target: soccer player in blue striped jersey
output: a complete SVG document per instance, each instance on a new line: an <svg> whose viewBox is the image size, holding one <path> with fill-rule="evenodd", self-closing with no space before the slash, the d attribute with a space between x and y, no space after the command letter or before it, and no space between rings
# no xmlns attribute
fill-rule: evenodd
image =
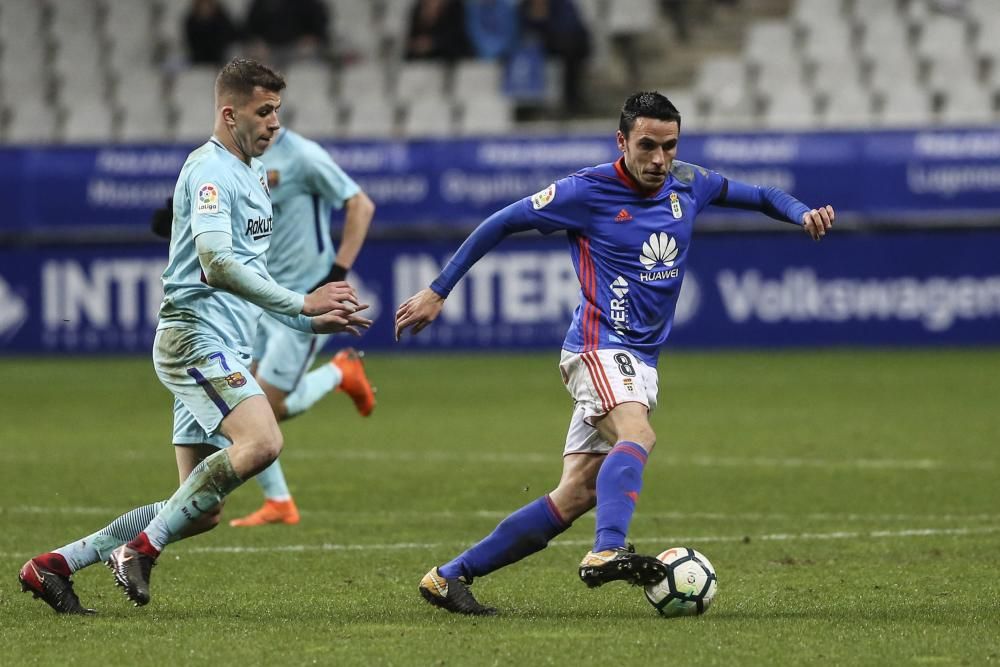
<svg viewBox="0 0 1000 667"><path fill-rule="evenodd" d="M277 115L285 80L271 70L249 59L234 59L222 69L215 83L215 124L212 138L188 156L175 187L173 228L168 265L163 275L164 293L153 350L154 367L160 380L174 395L173 441L180 486L167 501L133 509L96 534L29 560L18 573L23 590L32 592L59 613L92 613L76 598L69 575L105 557L117 583L136 606L148 604L150 570L166 544L209 530L218 523L225 496L278 458L283 440L270 405L248 369L258 319L263 309L288 325L310 333L356 332L370 325L352 287L345 282L329 283L306 295L280 286L268 274L264 257L273 228L273 215L264 168L258 159L280 128Z"/></svg>
<svg viewBox="0 0 1000 667"><path fill-rule="evenodd" d="M623 105L616 141L623 156L615 162L584 169L492 215L471 234L435 281L401 305L396 313L396 338L410 328L416 334L436 319L455 284L482 256L509 234L533 229L546 234L565 230L581 288L581 298L563 345L559 372L575 403L563 452L562 476L554 490L508 516L488 536L447 563L429 570L418 587L426 601L455 613L491 615L497 611L478 602L468 588L474 580L541 550L580 516L596 506L595 542L578 567L579 577L591 588L618 579L640 586L659 582L666 574L664 566L653 557L636 554L625 541L642 485L643 469L657 439L647 416L657 403L657 362L659 349L668 337L685 270L696 215L709 205L756 210L778 220L801 226L815 241L823 237L833 224L834 211L829 205L814 210L778 189L738 183L708 169L676 160L682 117L667 98L657 93L644 92L632 96Z"/></svg>
<svg viewBox="0 0 1000 667"><path fill-rule="evenodd" d="M266 169L276 223L268 252L268 270L278 284L296 291L308 291L321 284L345 279L362 247L375 210L373 202L319 144L283 127L261 159ZM338 351L329 362L309 371L317 355L330 337L294 330L266 315L260 319L251 368L279 421L301 414L327 394L338 388L350 397L361 416L369 416L375 406L374 394L359 353L350 347ZM263 506L248 515L229 521L231 526L246 527L274 524L298 524L300 515L287 484L279 459L255 477L266 497ZM345 208L344 228L339 247L335 250L329 232L330 210Z"/></svg>

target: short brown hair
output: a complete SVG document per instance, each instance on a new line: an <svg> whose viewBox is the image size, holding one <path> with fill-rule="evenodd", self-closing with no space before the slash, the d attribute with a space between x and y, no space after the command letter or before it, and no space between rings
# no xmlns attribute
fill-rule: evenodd
<svg viewBox="0 0 1000 667"><path fill-rule="evenodd" d="M256 86L277 93L284 89L286 85L284 78L268 67L252 59L238 57L232 60L224 66L217 77L215 84L215 94L217 99L227 93L234 94L240 100L245 100L251 97Z"/></svg>

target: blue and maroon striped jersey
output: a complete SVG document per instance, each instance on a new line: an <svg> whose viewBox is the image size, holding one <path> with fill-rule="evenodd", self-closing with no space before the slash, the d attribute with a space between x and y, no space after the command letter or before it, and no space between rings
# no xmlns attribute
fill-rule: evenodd
<svg viewBox="0 0 1000 667"><path fill-rule="evenodd" d="M566 230L571 254L581 286L581 304L576 308L563 348L577 353L604 348L628 349L650 366L656 366L659 350L669 335L684 275L696 215L710 204L755 209L782 220L799 224L808 207L780 190L731 182L718 173L675 160L663 186L655 193L643 193L619 161L586 168L497 212L475 230L430 288L445 297L465 272L492 247L510 233L532 229L545 233Z"/></svg>

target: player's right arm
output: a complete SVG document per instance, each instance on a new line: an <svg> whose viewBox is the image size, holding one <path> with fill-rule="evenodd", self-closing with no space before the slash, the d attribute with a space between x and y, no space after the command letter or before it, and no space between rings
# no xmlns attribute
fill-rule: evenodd
<svg viewBox="0 0 1000 667"><path fill-rule="evenodd" d="M263 275L243 264L234 254L232 236L232 213L234 206L234 195L225 173L220 173L213 163L209 162L198 166L187 177L188 191L194 195L190 197L191 215L191 231L206 284L227 291L273 313L290 317L319 315L338 309L353 313L358 303L354 290L345 283L334 283L322 286L308 295L303 295L278 285L269 275Z"/></svg>
<svg viewBox="0 0 1000 667"><path fill-rule="evenodd" d="M452 289L476 262L505 238L514 233L534 229L546 234L559 230L582 230L587 217L584 213L585 207L581 193L583 189L581 180L574 175L560 180L532 196L518 201L493 214L472 232L432 284L411 297L397 309L395 324L395 337L397 341L407 328L411 328L415 335L436 319Z"/></svg>
<svg viewBox="0 0 1000 667"><path fill-rule="evenodd" d="M371 325L371 321L359 314L368 305L359 303L352 287L346 282L329 283L304 296L280 286L269 276L263 276L245 266L234 257L231 246L231 236L222 232L202 232L195 240L206 281L210 286L233 293L269 311L275 319L292 328L309 333L330 333L347 332L356 335Z"/></svg>
<svg viewBox="0 0 1000 667"><path fill-rule="evenodd" d="M232 236L224 232L208 231L195 236L195 241L200 263L208 285L233 293L258 306L275 314L291 316L303 315L310 316L320 315L335 309L350 310L358 305L357 296L352 287L346 282L329 283L306 295L299 294L280 285L271 278L250 269L236 259L232 249Z"/></svg>

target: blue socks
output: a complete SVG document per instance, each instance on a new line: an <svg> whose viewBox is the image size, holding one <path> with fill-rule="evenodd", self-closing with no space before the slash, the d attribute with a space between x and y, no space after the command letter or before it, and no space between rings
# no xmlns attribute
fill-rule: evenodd
<svg viewBox="0 0 1000 667"><path fill-rule="evenodd" d="M642 486L642 475L649 454L637 443L622 440L611 450L598 473L596 486L597 496L595 542L593 551L597 552L624 547L628 530Z"/></svg>
<svg viewBox="0 0 1000 667"><path fill-rule="evenodd" d="M549 541L566 530L570 526L561 517L556 507L546 495L521 508L500 522L491 534L448 563L438 568L440 575L446 578L464 577L470 584L474 577L485 575L524 558L544 548Z"/></svg>

